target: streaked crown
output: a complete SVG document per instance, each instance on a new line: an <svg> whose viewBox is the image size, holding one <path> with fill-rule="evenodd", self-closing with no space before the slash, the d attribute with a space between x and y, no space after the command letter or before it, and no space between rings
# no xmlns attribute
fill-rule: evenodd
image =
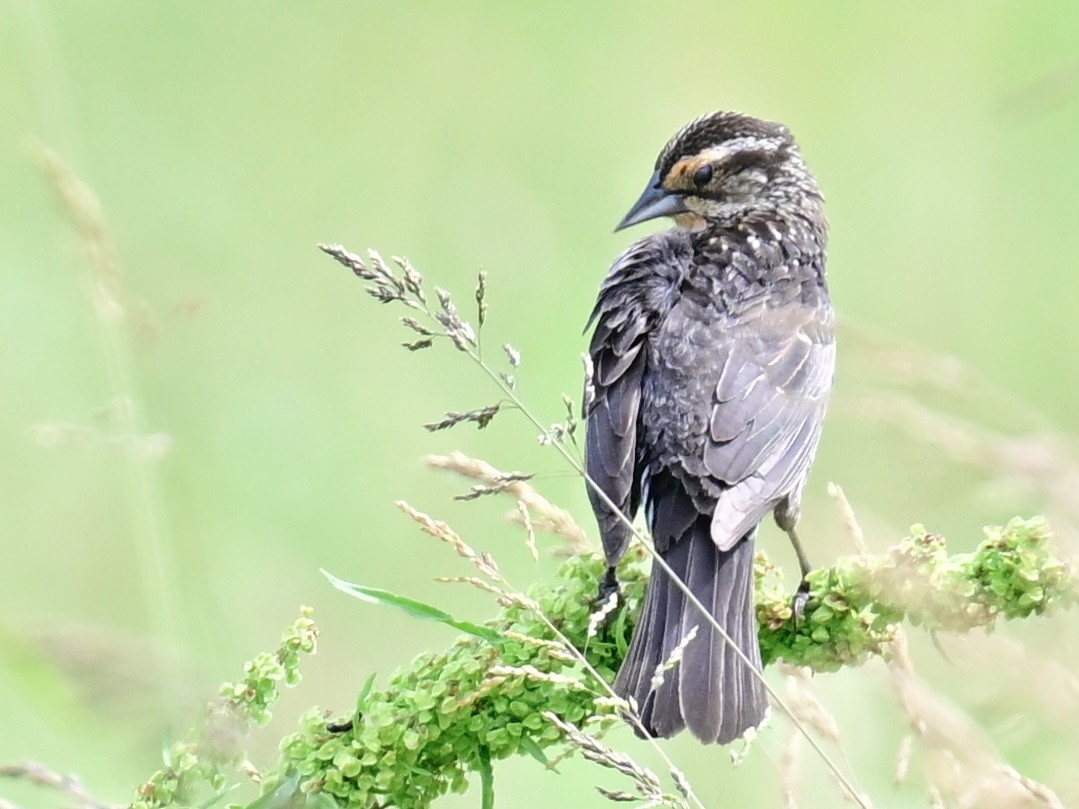
<svg viewBox="0 0 1079 809"><path fill-rule="evenodd" d="M822 197L815 179L806 167L793 136L785 125L758 119L736 112L720 111L695 119L682 128L663 148L655 162L655 173L641 198L622 222L619 228L661 216L675 216L682 225L704 227L709 223L726 224L756 212L778 215L800 215L812 218L822 217Z"/></svg>

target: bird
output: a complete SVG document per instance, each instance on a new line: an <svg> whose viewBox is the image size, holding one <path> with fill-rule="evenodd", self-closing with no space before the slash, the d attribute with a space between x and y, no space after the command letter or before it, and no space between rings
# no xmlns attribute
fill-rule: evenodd
<svg viewBox="0 0 1079 809"><path fill-rule="evenodd" d="M759 525L771 514L794 545L802 575L802 605L810 566L796 532L803 490L819 441L835 370L835 319L825 276L828 225L820 189L788 127L737 112L719 111L691 120L661 149L646 189L615 230L663 217L674 219L672 226L636 241L617 257L602 283L587 329L592 329L585 400L585 468L607 565L600 597L618 590L616 567L634 537L631 521L642 506L654 549L667 568L653 562L640 615L614 683L614 691L636 709L638 734L666 738L687 729L704 743L727 744L759 726L768 713L754 603L755 542ZM670 577L677 576L728 636L724 638Z"/></svg>

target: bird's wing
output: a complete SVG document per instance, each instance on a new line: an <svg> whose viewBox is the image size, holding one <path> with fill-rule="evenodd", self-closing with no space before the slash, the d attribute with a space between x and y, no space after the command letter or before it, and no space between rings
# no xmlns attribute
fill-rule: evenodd
<svg viewBox="0 0 1079 809"><path fill-rule="evenodd" d="M799 495L819 440L821 426L833 378L835 361L834 314L829 306L794 303L772 306L762 303L756 310L744 313L736 326L726 333L721 352L722 362L710 418L710 433L703 460L707 472L730 487L720 496L712 522L712 538L721 549L729 549L787 495Z"/></svg>
<svg viewBox="0 0 1079 809"><path fill-rule="evenodd" d="M589 323L596 323L589 349L593 367L592 397L586 396L587 435L586 440L586 471L590 478L630 521L639 506L641 482L637 459L637 437L642 378L648 359L648 335L669 303L690 251L686 237L668 232L650 236L635 243L615 261L601 289ZM628 546L632 533L620 515L589 485L589 496L600 527L605 553L612 564L620 558Z"/></svg>

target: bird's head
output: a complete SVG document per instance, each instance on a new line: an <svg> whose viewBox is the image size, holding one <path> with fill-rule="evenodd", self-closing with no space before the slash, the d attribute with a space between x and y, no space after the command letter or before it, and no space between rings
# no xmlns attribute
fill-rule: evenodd
<svg viewBox="0 0 1079 809"><path fill-rule="evenodd" d="M794 139L785 126L733 112L720 111L695 119L680 130L664 147L657 158L654 173L641 197L619 224L616 230L663 216L673 216L679 225L701 230L711 224L728 224L754 212L804 214L812 217L820 215L822 198L815 180L805 165Z"/></svg>

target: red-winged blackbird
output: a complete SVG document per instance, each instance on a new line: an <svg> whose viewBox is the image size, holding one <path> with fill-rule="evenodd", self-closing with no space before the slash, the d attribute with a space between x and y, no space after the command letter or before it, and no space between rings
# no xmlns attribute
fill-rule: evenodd
<svg viewBox="0 0 1079 809"><path fill-rule="evenodd" d="M754 540L758 525L770 512L795 543L804 577L809 568L794 533L802 490L817 447L835 369L834 318L825 282L826 223L820 191L787 127L731 112L718 112L690 122L662 149L645 192L617 228L671 215L676 226L637 241L615 261L600 290L591 321L594 398L587 409L587 473L603 493L631 520L642 503L656 550L753 663L753 672L658 566L653 567L642 612L614 688L620 695L635 698L647 732L666 737L687 727L702 741L727 743L763 721L768 701L759 679L760 659L754 603ZM627 550L632 533L619 516L589 487L609 566L605 585L617 588L613 567ZM695 626L697 635L685 647L681 662L653 688L653 678Z"/></svg>

